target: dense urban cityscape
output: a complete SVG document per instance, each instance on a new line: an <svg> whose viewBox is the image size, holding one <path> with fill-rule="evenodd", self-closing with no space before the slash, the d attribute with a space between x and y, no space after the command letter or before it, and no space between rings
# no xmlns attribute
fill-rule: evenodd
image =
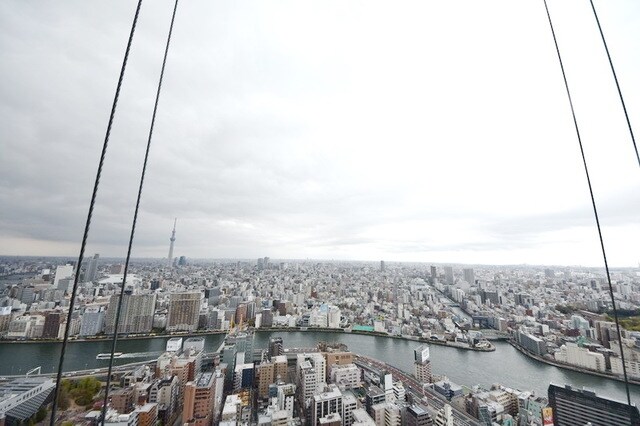
<svg viewBox="0 0 640 426"><path fill-rule="evenodd" d="M577 267L515 267L312 261L274 261L266 257L253 261L191 261L181 256L170 261L138 260L130 265L118 327L119 343L105 424L118 425L186 424L331 425L564 425L578 413L593 424L638 423L638 410L606 395L565 383L546 383L546 393L503 382L500 376L491 377L491 384L452 381L441 366L433 365L429 350L462 351L481 358L507 342L523 355L541 363L598 376L623 388L621 359L615 326L608 314L611 307L604 278L597 270ZM110 338L116 330L115 311L123 278L123 264L116 259L103 259L97 254L85 261L79 273L69 259L4 257L0 264L0 330L5 348L57 341L64 336L75 273L80 283L68 330L73 345ZM0 415L5 424L28 422L47 415L55 383L45 366L30 365L32 371L21 375L4 369L0 392ZM97 368L65 368L65 390L56 422L70 424L96 424L102 420L101 404L106 370L103 365ZM640 383L640 333L636 321L640 299L640 282L636 269L617 270L612 277L619 312L626 313L622 335L627 374L636 383ZM342 334L409 341L413 348L412 371L399 369L408 362L385 362L359 351L364 349L331 338ZM118 349L132 338L167 341L163 351L133 354ZM318 333L327 339L302 347L289 347L286 332ZM262 347L255 344L256 335L276 331L282 332ZM205 347L205 339L221 335L218 348ZM108 361L110 352L88 355ZM640 394L634 387L634 402Z"/></svg>

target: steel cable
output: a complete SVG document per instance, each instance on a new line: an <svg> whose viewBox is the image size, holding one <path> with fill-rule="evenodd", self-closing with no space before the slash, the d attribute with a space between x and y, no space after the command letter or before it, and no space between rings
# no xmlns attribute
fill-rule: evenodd
<svg viewBox="0 0 640 426"><path fill-rule="evenodd" d="M120 291L115 318L114 331L108 369L107 380L102 410L102 424L105 424L108 402L109 391L113 366L114 356L117 343L118 330L123 298L125 290L127 277L135 231L143 187L151 144L153 132L155 124L162 84L176 13L179 0L175 0L171 21L167 38L161 70L156 93L155 101L148 137L144 159L133 218L125 263L122 285Z"/></svg>
<svg viewBox="0 0 640 426"><path fill-rule="evenodd" d="M98 191L101 174L105 159L110 135L115 115L118 100L134 35L141 6L142 0L139 0L137 5L129 36L112 106L101 153L86 221L79 255L70 300L64 336L60 354L50 421L50 425L54 426L56 417L57 405L60 392L60 387L65 354L68 341L78 284L80 271L88 237L93 212Z"/></svg>
<svg viewBox="0 0 640 426"><path fill-rule="evenodd" d="M601 37L607 56L612 73L616 86L625 117L635 153L639 167L640 165L640 157L629 117L615 69L612 60L601 25L594 5L593 0L590 0L593 12Z"/></svg>
<svg viewBox="0 0 640 426"><path fill-rule="evenodd" d="M619 346L621 353L622 366L628 404L631 405L630 391L625 362L624 358L624 354L618 317L610 274L597 208L587 164L586 158L570 91L558 43L547 3L547 0L544 0L544 3L560 66L573 120L574 125L579 145L593 209L602 252L610 296L612 304L618 339Z"/></svg>

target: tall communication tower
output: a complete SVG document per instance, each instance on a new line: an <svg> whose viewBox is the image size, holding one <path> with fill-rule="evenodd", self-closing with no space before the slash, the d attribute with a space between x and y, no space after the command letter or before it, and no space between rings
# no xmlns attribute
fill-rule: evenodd
<svg viewBox="0 0 640 426"><path fill-rule="evenodd" d="M167 262L168 266L171 267L173 263L173 254L175 239L177 218L174 219L174 224L172 232L170 239L170 244L168 257Z"/></svg>

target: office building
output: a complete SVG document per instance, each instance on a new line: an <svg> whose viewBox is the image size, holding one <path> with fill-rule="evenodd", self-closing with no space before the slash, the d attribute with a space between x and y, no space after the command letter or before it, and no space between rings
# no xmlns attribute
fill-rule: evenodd
<svg viewBox="0 0 640 426"><path fill-rule="evenodd" d="M553 424L560 426L583 426L587 424L602 426L617 426L621 425L640 426L640 414L636 406L597 396L594 392L585 389L579 390L567 385L563 387L551 384L548 389L549 404L553 412Z"/></svg>
<svg viewBox="0 0 640 426"><path fill-rule="evenodd" d="M342 426L352 426L353 422L352 412L358 408L358 401L354 394L350 392L343 392L341 417L342 419Z"/></svg>
<svg viewBox="0 0 640 426"><path fill-rule="evenodd" d="M297 383L302 399L305 403L311 399L317 390L324 388L326 373L326 359L319 353L310 353L308 354L297 354L296 371Z"/></svg>
<svg viewBox="0 0 640 426"><path fill-rule="evenodd" d="M426 345L422 345L414 350L414 374L419 383L432 383L432 378L431 365L429 357L429 347Z"/></svg>
<svg viewBox="0 0 640 426"><path fill-rule="evenodd" d="M330 378L330 382L334 383L339 386L341 390L357 388L362 386L362 371L354 364L343 364L345 365L334 364L328 368Z"/></svg>
<svg viewBox="0 0 640 426"><path fill-rule="evenodd" d="M184 405L182 419L183 423L198 426L209 426L213 424L213 415L215 399L214 390L215 378L214 373L210 372L198 373L194 381L187 382L184 394Z"/></svg>
<svg viewBox="0 0 640 426"><path fill-rule="evenodd" d="M316 426L320 424L320 419L333 414L341 415L343 412L343 397L342 393L338 387L334 385L329 385L325 387L318 393L313 396L311 416L311 425Z"/></svg>
<svg viewBox="0 0 640 426"><path fill-rule="evenodd" d="M292 418L293 412L294 408L296 387L294 384L280 384L276 386L277 392L277 406L279 410L286 410Z"/></svg>
<svg viewBox="0 0 640 426"><path fill-rule="evenodd" d="M269 358L276 356L282 355L284 351L283 344L283 339L280 337L272 337L274 338L270 338L269 343L268 354ZM264 318L263 316L263 320L264 322Z"/></svg>
<svg viewBox="0 0 640 426"><path fill-rule="evenodd" d="M257 380L258 386L258 398L267 398L269 395L269 385L275 382L275 365L271 362L264 362L257 366L256 371Z"/></svg>
<svg viewBox="0 0 640 426"><path fill-rule="evenodd" d="M426 408L420 405L412 405L407 407L406 416L406 426L433 426L433 421L431 416L428 412Z"/></svg>
<svg viewBox="0 0 640 426"><path fill-rule="evenodd" d="M455 397L463 394L463 390L462 387L452 382L447 381L439 381L434 383L434 390L445 397L449 401Z"/></svg>
<svg viewBox="0 0 640 426"><path fill-rule="evenodd" d="M357 408L351 412L351 426L376 426L376 422L374 420L365 410L361 408Z"/></svg>

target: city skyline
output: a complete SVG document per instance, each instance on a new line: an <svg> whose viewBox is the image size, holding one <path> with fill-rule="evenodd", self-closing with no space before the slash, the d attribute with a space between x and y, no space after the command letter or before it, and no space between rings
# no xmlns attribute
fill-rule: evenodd
<svg viewBox="0 0 640 426"><path fill-rule="evenodd" d="M198 1L183 5L178 12L132 256L162 258L168 251L167 237L174 216L181 220L175 253L190 258L287 258L480 264L603 265L584 175L543 5L500 2L479 5L468 2L462 12L453 5L361 3L213 5ZM0 94L2 153L0 163L0 255L48 255L77 256L97 158L133 6L123 1L102 5L0 4L0 42L7 54L0 75L6 83ZM640 237L638 171L589 3L549 1L575 100L611 266L637 266L640 256L634 244ZM86 252L124 257L140 165L170 7L169 1L144 4L112 137ZM640 25L640 5L631 1L596 2L633 123L639 123L640 84L633 78L640 69L637 29Z"/></svg>

